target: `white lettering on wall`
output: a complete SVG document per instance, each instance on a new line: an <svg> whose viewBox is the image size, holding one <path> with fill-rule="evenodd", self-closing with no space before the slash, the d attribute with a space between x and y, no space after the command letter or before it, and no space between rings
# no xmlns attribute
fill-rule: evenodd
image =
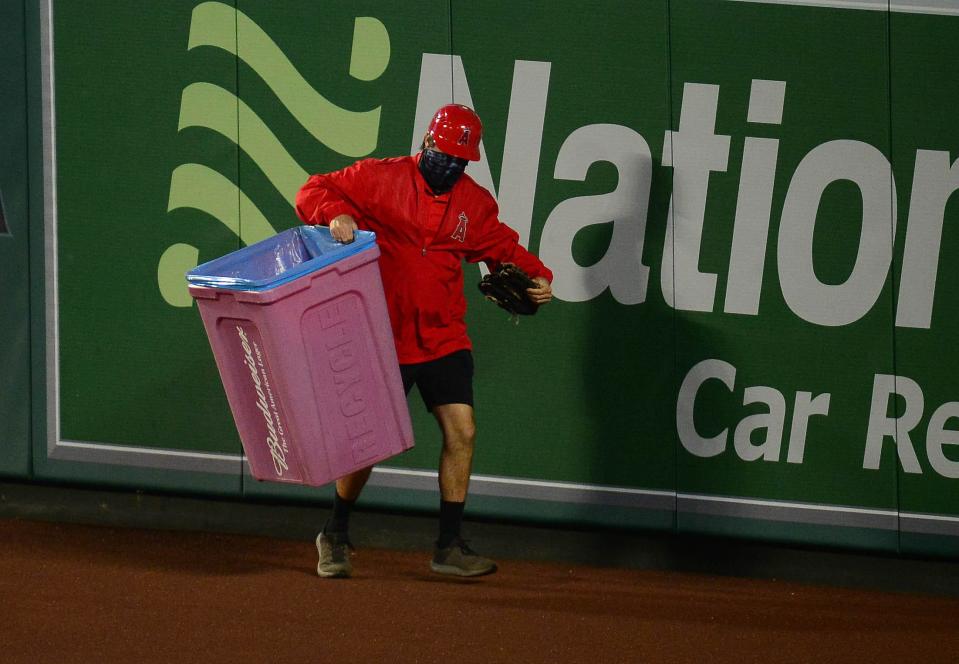
<svg viewBox="0 0 959 664"><path fill-rule="evenodd" d="M563 300L576 302L590 300L609 288L614 298L622 304L637 304L645 301L649 271L642 261L651 178L652 158L648 145L640 134L620 125L602 124L583 127L573 132L566 140L560 150L554 175L557 179L584 181L591 164L597 161L608 161L616 167L619 175L617 188L607 194L569 198L555 207L545 224L540 245L540 256L554 271L553 293ZM613 230L609 246L604 256L592 266L581 266L573 258L572 248L576 233L588 225L612 222Z"/></svg>
<svg viewBox="0 0 959 664"><path fill-rule="evenodd" d="M862 318L875 304L886 280L891 264L895 214L895 190L889 163L885 156L873 146L858 141L834 140L816 147L803 158L794 174L785 199L780 226L777 252L780 284L785 301L792 311L806 321L826 326L846 325ZM814 266L813 241L821 198L828 185L841 180L850 180L859 187L862 198L861 238L852 272L846 282L837 285L825 284L817 278Z"/></svg>

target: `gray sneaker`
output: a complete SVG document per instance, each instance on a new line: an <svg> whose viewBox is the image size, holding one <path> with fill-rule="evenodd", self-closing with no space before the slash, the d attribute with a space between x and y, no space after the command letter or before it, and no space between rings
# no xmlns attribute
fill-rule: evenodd
<svg viewBox="0 0 959 664"><path fill-rule="evenodd" d="M317 573L320 577L331 578L349 578L352 573L352 566L350 558L353 547L349 540L347 533L321 532L316 539L316 544L319 554L319 561L317 567Z"/></svg>
<svg viewBox="0 0 959 664"><path fill-rule="evenodd" d="M435 549L433 558L430 566L432 571L442 574L469 577L490 574L497 571L497 566L495 562L487 558L478 555L469 547L467 542L460 538L456 538L448 547Z"/></svg>

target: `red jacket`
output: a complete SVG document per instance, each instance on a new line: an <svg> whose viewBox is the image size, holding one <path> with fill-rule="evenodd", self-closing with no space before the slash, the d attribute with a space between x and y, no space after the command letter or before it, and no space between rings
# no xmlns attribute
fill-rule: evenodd
<svg viewBox="0 0 959 664"><path fill-rule="evenodd" d="M472 346L466 332L463 260L474 262L485 261L492 270L505 261L517 264L532 277L543 277L552 282L552 272L518 243L518 233L498 220L498 208L491 194L464 173L449 193L433 197L418 170L418 156L363 160L338 172L311 176L296 197L296 213L305 223L328 225L333 218L344 213L352 216L360 229L375 231L381 254L379 261L398 357L402 364L425 362Z"/></svg>

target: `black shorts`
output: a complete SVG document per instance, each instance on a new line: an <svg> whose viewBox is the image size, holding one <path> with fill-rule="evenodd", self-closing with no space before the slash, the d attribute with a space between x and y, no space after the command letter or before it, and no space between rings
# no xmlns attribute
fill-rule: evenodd
<svg viewBox="0 0 959 664"><path fill-rule="evenodd" d="M432 411L435 406L458 403L473 405L473 397L472 380L474 371L473 358L470 351L464 349L433 360L421 363L400 365L404 389L408 395L414 384L418 386L421 395L428 411Z"/></svg>

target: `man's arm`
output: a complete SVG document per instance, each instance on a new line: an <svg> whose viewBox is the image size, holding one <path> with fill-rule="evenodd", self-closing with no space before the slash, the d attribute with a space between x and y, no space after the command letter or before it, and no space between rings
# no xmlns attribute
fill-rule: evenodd
<svg viewBox="0 0 959 664"><path fill-rule="evenodd" d="M296 214L304 223L328 225L334 238L350 242L354 230L363 226L363 220L369 217L365 214L366 202L377 195L379 180L376 169L377 160L365 159L345 168L331 173L312 175L298 192L295 201Z"/></svg>
<svg viewBox="0 0 959 664"><path fill-rule="evenodd" d="M493 272L503 263L511 263L516 265L526 273L540 287L528 289L527 292L535 304L545 304L552 299L551 282L554 274L539 259L520 244L518 233L498 219L498 208L492 197L487 194L488 199L485 203L478 229L478 236L474 240L466 257L469 262L485 262Z"/></svg>
<svg viewBox="0 0 959 664"><path fill-rule="evenodd" d="M295 201L295 210L298 217L304 222L312 225L317 224L328 225L335 219L344 215L354 219L359 215L359 211L342 189L338 180L343 179L336 173L312 175L298 192Z"/></svg>

